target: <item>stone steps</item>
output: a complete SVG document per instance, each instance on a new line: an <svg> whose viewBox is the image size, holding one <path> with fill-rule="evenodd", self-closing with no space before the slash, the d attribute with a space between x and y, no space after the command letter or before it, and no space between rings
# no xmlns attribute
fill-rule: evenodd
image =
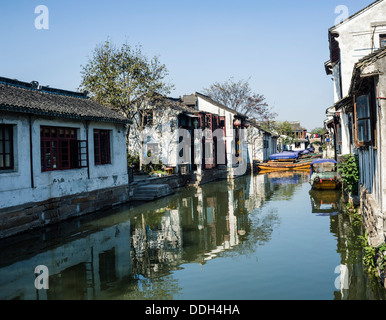
<svg viewBox="0 0 386 320"><path fill-rule="evenodd" d="M174 190L167 184L154 184L146 183L148 184L143 183L138 185L133 195L133 200L142 201L148 201L164 197L170 195L174 193Z"/></svg>

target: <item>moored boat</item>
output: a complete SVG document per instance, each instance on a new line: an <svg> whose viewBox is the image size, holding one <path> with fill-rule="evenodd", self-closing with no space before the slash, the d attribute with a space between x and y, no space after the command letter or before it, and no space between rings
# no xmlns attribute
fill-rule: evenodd
<svg viewBox="0 0 386 320"><path fill-rule="evenodd" d="M332 159L326 159L320 158L322 159L314 159L310 164L310 174L309 181L313 190L333 190L338 189L340 185L340 181L337 170L337 162Z"/></svg>
<svg viewBox="0 0 386 320"><path fill-rule="evenodd" d="M293 161L297 160L299 156L299 152L295 151L284 151L282 152L270 155L270 161Z"/></svg>
<svg viewBox="0 0 386 320"><path fill-rule="evenodd" d="M322 155L310 152L310 150L302 150L298 151L285 151L280 153L272 154L269 161L264 163L259 164L258 166L261 171L273 171L296 170L309 170L311 162L316 158L321 158Z"/></svg>
<svg viewBox="0 0 386 320"><path fill-rule="evenodd" d="M309 170L312 159L309 159L305 160L300 160L292 162L283 162L285 161L277 162L272 162L270 161L266 163L259 164L258 166L260 170L269 171L291 170Z"/></svg>

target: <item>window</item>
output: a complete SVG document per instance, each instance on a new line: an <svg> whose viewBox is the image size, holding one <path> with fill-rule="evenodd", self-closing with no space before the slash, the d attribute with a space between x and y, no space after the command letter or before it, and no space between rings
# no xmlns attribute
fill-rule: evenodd
<svg viewBox="0 0 386 320"><path fill-rule="evenodd" d="M143 121L143 126L152 126L153 124L153 110L142 110L140 111L141 121Z"/></svg>
<svg viewBox="0 0 386 320"><path fill-rule="evenodd" d="M98 165L111 164L110 143L110 130L106 130L94 129L94 159L95 165Z"/></svg>
<svg viewBox="0 0 386 320"><path fill-rule="evenodd" d="M356 99L356 109L357 131L357 138L359 142L370 142L371 140L371 130L370 125L371 127L370 118L370 113L369 96L365 95L361 95L363 96L358 96Z"/></svg>
<svg viewBox="0 0 386 320"><path fill-rule="evenodd" d="M380 47L382 47L386 46L386 34L380 34Z"/></svg>
<svg viewBox="0 0 386 320"><path fill-rule="evenodd" d="M356 147L360 147L372 145L376 145L376 136L375 123L373 120L375 113L374 107L372 103L371 95L370 94L366 95L355 96L354 111L354 120L355 122L354 139Z"/></svg>
<svg viewBox="0 0 386 320"><path fill-rule="evenodd" d="M87 141L77 140L77 129L75 128L55 127L41 126L40 130L41 140L41 170L45 171L62 170L87 167Z"/></svg>
<svg viewBox="0 0 386 320"><path fill-rule="evenodd" d="M10 170L14 169L13 145L13 125L8 125L0 124L0 170Z"/></svg>

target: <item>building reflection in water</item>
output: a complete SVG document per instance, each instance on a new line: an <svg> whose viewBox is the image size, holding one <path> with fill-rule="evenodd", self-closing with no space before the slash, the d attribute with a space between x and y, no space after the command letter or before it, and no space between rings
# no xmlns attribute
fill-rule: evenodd
<svg viewBox="0 0 386 320"><path fill-rule="evenodd" d="M306 181L307 174L294 172L292 176L287 174L252 175L229 181L221 181L198 187L185 188L174 195L163 199L131 207L127 206L66 222L42 231L36 231L0 242L0 299L174 299L181 290L178 282L173 276L173 272L190 263L206 264L210 260L220 256L248 255L270 240L274 229L281 223L276 210L268 206L270 202L291 198L299 187ZM348 218L343 215L331 215L331 231L338 238L338 251L341 255L342 265L347 266L349 278L349 289L343 288L335 293L337 299L351 298L354 287L357 293L364 279L360 278L360 264L357 260L360 253L351 243ZM37 290L34 285L35 276L34 270L37 265L47 265L49 272L49 290ZM317 206L317 196L310 195L312 201ZM270 210L262 210L267 206Z"/></svg>
<svg viewBox="0 0 386 320"><path fill-rule="evenodd" d="M358 239L358 235L363 235L362 226L353 224L349 216L344 213L344 208L345 200L340 190L310 190L309 192L311 203L312 213L320 217L329 217L330 221L330 232L337 238L337 251L340 255L341 260L340 265L336 267L335 272L337 277L335 283L336 290L334 293L335 300L384 300L386 297L386 292L378 283L374 283L373 279L369 279L366 273L362 262L363 256L362 242Z"/></svg>
<svg viewBox="0 0 386 320"><path fill-rule="evenodd" d="M203 264L227 251L231 251L241 245L246 238L249 242L254 237L261 242L267 241L277 218L273 215L267 218L258 229L259 235L251 235L251 223L248 215L250 211L258 209L273 192L272 188L267 187L268 181L266 176L254 176L252 178L214 183L200 187L189 187L173 196L150 203L128 208L115 209L110 212L84 217L52 227L43 231L36 231L1 242L0 287L0 299L77 299L122 298L137 299L162 297L171 299L179 290L178 286L169 275L183 263L198 263ZM34 268L38 265L47 265L49 272L49 290L37 290L34 286ZM162 276L164 281L158 281Z"/></svg>

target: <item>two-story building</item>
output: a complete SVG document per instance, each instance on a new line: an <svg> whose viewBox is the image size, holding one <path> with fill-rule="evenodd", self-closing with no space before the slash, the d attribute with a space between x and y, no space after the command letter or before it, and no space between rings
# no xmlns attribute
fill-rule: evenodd
<svg viewBox="0 0 386 320"><path fill-rule="evenodd" d="M213 154L213 156L217 154L219 159L221 158L221 164L226 165L230 177L242 175L246 173L248 169L248 158L247 135L247 116L223 105L212 99L208 96L195 91L195 94L183 96L183 102L187 105L201 112L215 115L218 120L220 130L218 130L217 139L218 146ZM225 158L223 155L225 152Z"/></svg>
<svg viewBox="0 0 386 320"><path fill-rule="evenodd" d="M340 155L349 154L357 154L359 158L360 174L360 202L366 228L369 233L369 242L374 246L385 241L386 233L386 211L385 192L386 180L385 151L386 146L382 138L385 134L384 114L386 91L386 19L386 0L378 0L337 25L329 29L330 53L330 59L325 65L327 74L333 77L335 105L327 109L328 118L325 123L334 135L335 151L338 161Z"/></svg>
<svg viewBox="0 0 386 320"><path fill-rule="evenodd" d="M386 22L385 18L386 6L386 1L382 0L378 0L334 26L328 30L330 58L325 64L326 74L332 77L333 83L334 107L327 110L329 121L327 124L327 129L334 133L336 142L336 155L353 153L352 140L352 126L353 120L350 114L345 113L344 104L346 103L349 92L355 63L386 44Z"/></svg>

